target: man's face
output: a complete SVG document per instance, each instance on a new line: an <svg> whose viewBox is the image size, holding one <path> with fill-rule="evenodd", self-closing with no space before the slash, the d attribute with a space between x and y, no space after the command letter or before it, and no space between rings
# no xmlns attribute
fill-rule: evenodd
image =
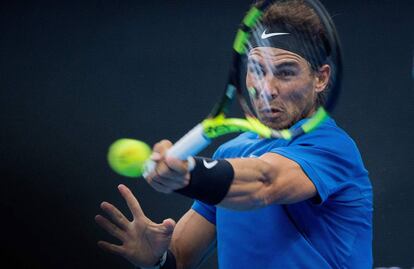
<svg viewBox="0 0 414 269"><path fill-rule="evenodd" d="M287 50L267 47L259 47L251 50L249 54L246 84L248 88L254 87L256 90L251 99L259 119L268 126L274 129L281 129L288 128L301 119L312 115L315 110L315 106L317 93L325 89L329 75L329 66L325 66L319 74L313 72L308 62L300 56Z"/></svg>

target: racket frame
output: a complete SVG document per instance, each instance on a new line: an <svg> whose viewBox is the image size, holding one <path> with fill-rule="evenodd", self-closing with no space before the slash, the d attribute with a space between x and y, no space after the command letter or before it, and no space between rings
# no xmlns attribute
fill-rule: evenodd
<svg viewBox="0 0 414 269"><path fill-rule="evenodd" d="M264 138L281 138L289 140L301 135L312 131L322 124L328 117L337 100L339 94L342 74L342 58L339 39L334 25L323 5L317 0L309 0L305 1L310 7L314 9L321 20L321 23L330 30L327 36L330 45L334 44L335 46L331 48L331 55L334 54L336 67L335 74L336 79L333 85L335 92L323 107L319 107L313 116L306 121L303 125L295 129L274 130L261 123L254 115L249 108L239 86L241 83L239 68L241 58L246 52L247 48L246 44L249 38L251 30L261 18L266 8L275 1L269 0L263 2L260 6L252 7L245 16L237 32L233 45L233 60L230 69L228 82L223 95L220 100L205 120L198 124L179 140L165 154L182 160L186 160L190 157L196 155L208 146L217 137L236 132L241 132L252 131ZM225 116L232 102L236 97L245 113L245 119L237 118L226 118ZM144 177L154 170L155 164L152 160L148 160L145 166Z"/></svg>

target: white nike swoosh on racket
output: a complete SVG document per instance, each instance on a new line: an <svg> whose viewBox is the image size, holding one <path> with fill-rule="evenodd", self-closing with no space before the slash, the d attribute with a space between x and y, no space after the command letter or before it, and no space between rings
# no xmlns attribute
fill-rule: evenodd
<svg viewBox="0 0 414 269"><path fill-rule="evenodd" d="M213 168L218 162L217 160L211 162L207 162L204 158L203 160L203 163L206 168L209 169Z"/></svg>
<svg viewBox="0 0 414 269"><path fill-rule="evenodd" d="M267 35L266 31L265 29L261 36L262 39L266 39L273 36L286 35L291 34L289 33L268 33Z"/></svg>

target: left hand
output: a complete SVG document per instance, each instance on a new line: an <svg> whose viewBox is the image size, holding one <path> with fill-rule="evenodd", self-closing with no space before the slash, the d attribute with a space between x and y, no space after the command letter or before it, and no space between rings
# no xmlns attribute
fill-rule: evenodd
<svg viewBox="0 0 414 269"><path fill-rule="evenodd" d="M121 241L123 245L118 245L103 241L99 241L98 244L101 248L108 252L122 256L136 266L145 267L151 267L158 262L160 258L167 249L171 243L173 233L175 226L175 221L171 219L167 219L160 223L156 223L145 216L138 201L129 189L123 185L118 186L119 191L125 200L133 217L132 221L128 220L126 216L117 208L108 202L103 202L100 207L109 215L109 219L101 215L97 215L95 219L98 224L109 233Z"/></svg>
<svg viewBox="0 0 414 269"><path fill-rule="evenodd" d="M144 178L153 188L159 192L166 193L170 193L174 191L185 187L189 184L190 178L190 174L188 170L188 162L184 161L171 157L167 157L166 154L167 150L172 147L172 143L167 140L162 140L154 145L153 149L153 153L150 158L157 164L153 172Z"/></svg>

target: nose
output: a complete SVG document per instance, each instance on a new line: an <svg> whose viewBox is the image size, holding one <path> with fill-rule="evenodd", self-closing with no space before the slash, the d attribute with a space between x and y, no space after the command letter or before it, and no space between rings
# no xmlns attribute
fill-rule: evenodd
<svg viewBox="0 0 414 269"><path fill-rule="evenodd" d="M266 76L260 81L259 94L261 98L265 98L266 99L270 98L272 99L276 98L279 94L279 90L278 89L277 84L273 75L274 74L266 74Z"/></svg>

